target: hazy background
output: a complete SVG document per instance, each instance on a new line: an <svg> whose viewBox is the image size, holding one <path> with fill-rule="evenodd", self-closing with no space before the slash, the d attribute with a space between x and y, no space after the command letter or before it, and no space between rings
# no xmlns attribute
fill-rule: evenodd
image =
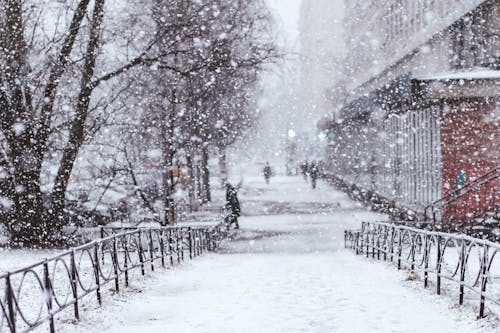
<svg viewBox="0 0 500 333"><path fill-rule="evenodd" d="M267 0L275 21L276 38L286 55L282 62L273 66L263 75L261 96L258 104L261 115L259 124L248 142L239 149L239 154L258 163L272 161L276 169L284 171L285 163L289 159L291 142L293 141L296 147L295 160L304 159L320 159L320 150L316 127L317 122L324 116L332 113L332 101L328 100L328 91L339 77L339 65L343 57L342 28L343 0L271 0ZM320 6L324 15L318 15L308 5L309 1L318 1L324 3ZM287 135L291 129L296 135L293 139ZM326 53L328 59L332 59L329 64L324 62ZM318 22L318 17L323 17L325 22ZM319 54L310 51L320 49ZM235 163L241 163L241 157ZM316 24L309 24L312 20Z"/></svg>

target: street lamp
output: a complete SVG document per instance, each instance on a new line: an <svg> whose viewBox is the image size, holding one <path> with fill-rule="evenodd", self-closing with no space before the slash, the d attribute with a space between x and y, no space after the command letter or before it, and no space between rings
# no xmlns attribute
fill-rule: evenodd
<svg viewBox="0 0 500 333"><path fill-rule="evenodd" d="M287 135L286 150L286 171L287 175L291 175L293 169L296 146L295 140L296 134L296 132L292 129L288 129Z"/></svg>
<svg viewBox="0 0 500 333"><path fill-rule="evenodd" d="M320 132L318 135L319 140L322 142L326 139L326 134L324 132Z"/></svg>

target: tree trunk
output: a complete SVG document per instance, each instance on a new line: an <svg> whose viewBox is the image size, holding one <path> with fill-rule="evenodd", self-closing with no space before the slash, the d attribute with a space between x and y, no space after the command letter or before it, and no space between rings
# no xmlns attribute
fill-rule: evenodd
<svg viewBox="0 0 500 333"><path fill-rule="evenodd" d="M39 170L35 158L28 155L31 151L30 149L22 149L22 147L12 148L12 158L14 162L14 202L15 216L11 230L10 240L13 246L34 246L47 245L52 242L51 231L49 228L49 224L44 218L44 210L41 190L39 184Z"/></svg>
<svg viewBox="0 0 500 333"><path fill-rule="evenodd" d="M228 180L228 176L227 159L226 152L225 148L219 148L219 156L218 154L219 160L219 167L220 175L221 187L224 188Z"/></svg>
<svg viewBox="0 0 500 333"><path fill-rule="evenodd" d="M190 211L197 211L198 209L198 205L197 201L196 192L194 172L194 167L192 154L192 150L188 148L188 152L186 156L187 172L187 180L188 192Z"/></svg>
<svg viewBox="0 0 500 333"><path fill-rule="evenodd" d="M26 59L27 49L24 37L24 26L22 16L22 2L13 0L5 2L5 26L3 40L6 66L0 83L3 87L1 99L3 108L0 115L2 130L9 145L8 158L11 163L10 189L6 191L12 195L13 210L9 217L7 228L11 231L11 244L19 246L29 246L36 245L47 234L44 229L42 196L39 184L39 178L41 165L40 154L34 141L33 122L31 118L32 104L30 88L25 79L29 73L29 69ZM18 124L24 129L20 132L15 132L14 127Z"/></svg>
<svg viewBox="0 0 500 333"><path fill-rule="evenodd" d="M7 182L2 184L9 186L0 194L12 198L13 205L8 214L7 228L10 233L11 244L15 246L40 246L57 245L61 240L60 230L52 225L44 206L43 196L40 187L40 178L43 160L46 150L46 140L52 112L53 104L59 80L67 66L74 43L90 0L81 0L76 9L62 47L55 62L51 64L50 74L44 93L44 104L40 113L40 120L35 117L36 112L33 108L29 78L30 70L26 60L27 46L24 37L24 30L22 1L16 0L5 1L5 17L6 21L3 39L3 45L8 66L0 84L8 87L9 95L1 94L0 103L2 110L0 117L3 134L6 138L10 173ZM22 133L14 133L13 128L15 124L23 125Z"/></svg>
<svg viewBox="0 0 500 333"><path fill-rule="evenodd" d="M56 178L51 198L52 209L51 216L52 223L58 228L62 229L63 219L63 212L65 205L65 196L70 176L78 153L85 139L85 124L88 114L90 99L93 90L92 79L94 73L100 38L100 28L102 23L104 11L104 0L96 0L93 13L89 40L86 52L85 60L80 87L80 91L76 108L76 114L71 126L69 139L65 147Z"/></svg>
<svg viewBox="0 0 500 333"><path fill-rule="evenodd" d="M203 186L203 195L202 200L204 203L211 202L211 198L210 185L209 183L210 179L210 174L208 164L209 155L208 152L208 147L204 146L202 149L201 168L201 173Z"/></svg>
<svg viewBox="0 0 500 333"><path fill-rule="evenodd" d="M203 190L203 186L201 178L202 172L201 160L200 162L196 163L196 183L197 195L199 199L203 198L204 197Z"/></svg>
<svg viewBox="0 0 500 333"><path fill-rule="evenodd" d="M174 201L172 196L175 189L173 179L173 158L174 154L173 147L173 142L176 108L177 91L174 85L172 85L171 95L168 108L166 110L164 119L162 122L162 146L163 168L162 179L163 193L164 225L171 225L175 224L175 208Z"/></svg>

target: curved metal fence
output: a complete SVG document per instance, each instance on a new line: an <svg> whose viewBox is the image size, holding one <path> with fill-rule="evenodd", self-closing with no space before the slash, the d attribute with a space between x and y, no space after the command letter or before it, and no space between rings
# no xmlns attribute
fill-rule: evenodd
<svg viewBox="0 0 500 333"><path fill-rule="evenodd" d="M75 319L79 320L82 299L93 293L101 305L103 287L108 284L113 284L113 292L119 292L121 285L129 286L130 272L139 271L145 276L147 269L154 271L156 265L164 266L182 262L187 256L191 259L207 251L214 250L227 235L229 226L224 223L209 227L178 227L144 228L129 230L110 228L102 228L101 233L104 237L27 267L0 275L0 332L29 332L40 326L48 325L50 332L55 332L55 316L66 309L72 310Z"/></svg>
<svg viewBox="0 0 500 333"><path fill-rule="evenodd" d="M405 268L423 273L424 286L428 288L431 274L435 279L436 293L441 295L442 283L445 280L458 287L459 295L459 304L462 305L465 297L479 297L479 318L485 317L485 304L487 300L493 304L500 305L500 244L489 241L461 235L430 231L381 222L363 222L361 230L345 230L345 247L354 249L357 255L363 253L374 258L393 261L397 261L398 269Z"/></svg>

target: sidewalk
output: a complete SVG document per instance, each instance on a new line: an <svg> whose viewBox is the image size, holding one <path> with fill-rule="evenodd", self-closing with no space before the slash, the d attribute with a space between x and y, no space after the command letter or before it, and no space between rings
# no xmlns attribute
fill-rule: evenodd
<svg viewBox="0 0 500 333"><path fill-rule="evenodd" d="M389 264L366 259L343 248L343 231L347 228L359 228L361 220L381 220L383 216L369 212L322 182L315 191L299 177L274 177L267 186L261 178L250 178L239 192L244 215L240 222L241 230L234 234L234 241L225 241L218 253L208 254L170 270L159 270L131 292L126 292L106 300L102 308L83 312L80 324L67 324L59 328L65 332L114 332L118 333L137 332L260 332L413 332L491 332L491 327L480 327L486 322L474 320L474 311L453 308L447 296L439 297L421 288L421 284L407 280L409 273L398 271Z"/></svg>

